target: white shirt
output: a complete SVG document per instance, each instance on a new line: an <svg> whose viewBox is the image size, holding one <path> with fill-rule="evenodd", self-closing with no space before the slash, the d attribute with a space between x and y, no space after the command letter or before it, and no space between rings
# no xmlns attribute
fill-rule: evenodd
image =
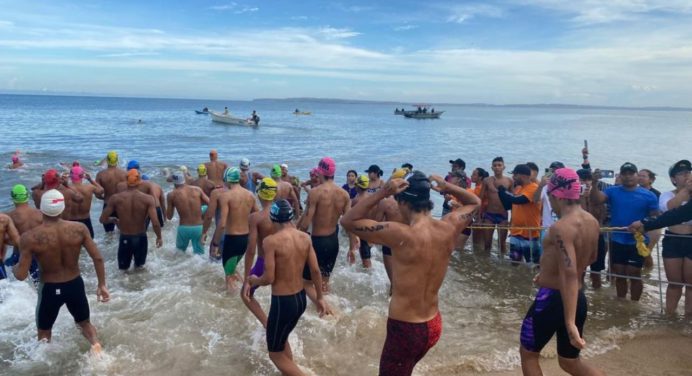
<svg viewBox="0 0 692 376"><path fill-rule="evenodd" d="M557 216L553 212L550 203L547 191L548 187L547 185L542 188L541 194L542 212L542 226L547 227L551 226L558 220Z"/></svg>
<svg viewBox="0 0 692 376"><path fill-rule="evenodd" d="M661 212L665 212L669 210L667 205L669 201L675 197L676 193L673 191L668 191L670 192L665 192L660 194L659 201L659 208ZM682 225L692 225L692 220L682 223ZM681 204L681 206L687 203L687 201L686 201Z"/></svg>

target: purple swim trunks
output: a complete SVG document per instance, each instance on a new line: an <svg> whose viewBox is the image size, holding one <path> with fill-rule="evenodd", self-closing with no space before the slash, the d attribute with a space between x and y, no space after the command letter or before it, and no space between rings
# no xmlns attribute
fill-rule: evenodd
<svg viewBox="0 0 692 376"><path fill-rule="evenodd" d="M249 275L254 275L258 277L262 276L264 272L264 258L258 256L255 264L251 270ZM259 286L254 286L256 287L252 287L250 291L250 295L253 296L255 291Z"/></svg>

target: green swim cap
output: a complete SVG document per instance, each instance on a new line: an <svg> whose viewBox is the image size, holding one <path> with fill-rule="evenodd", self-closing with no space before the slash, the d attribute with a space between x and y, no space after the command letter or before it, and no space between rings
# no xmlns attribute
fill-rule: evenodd
<svg viewBox="0 0 692 376"><path fill-rule="evenodd" d="M21 184L16 184L13 188L11 192L11 197L13 202L17 204L21 204L26 203L29 201L29 194L28 190L25 186Z"/></svg>
<svg viewBox="0 0 692 376"><path fill-rule="evenodd" d="M226 170L224 176L224 181L228 183L238 183L240 180L240 173L239 169L235 167L231 167Z"/></svg>
<svg viewBox="0 0 692 376"><path fill-rule="evenodd" d="M280 178L282 175L282 170L279 164L274 164L270 172L271 177L277 179L275 178Z"/></svg>

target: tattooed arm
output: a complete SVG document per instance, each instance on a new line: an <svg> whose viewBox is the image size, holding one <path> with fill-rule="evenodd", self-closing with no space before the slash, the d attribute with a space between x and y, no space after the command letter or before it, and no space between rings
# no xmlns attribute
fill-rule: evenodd
<svg viewBox="0 0 692 376"><path fill-rule="evenodd" d="M556 246L559 256L557 261L559 274L560 292L562 299L565 325L572 345L580 349L584 347L584 342L576 326L576 316L579 288L579 275L577 271L576 253L574 245L574 230L570 229L564 229L559 226L554 226L550 229L555 239Z"/></svg>

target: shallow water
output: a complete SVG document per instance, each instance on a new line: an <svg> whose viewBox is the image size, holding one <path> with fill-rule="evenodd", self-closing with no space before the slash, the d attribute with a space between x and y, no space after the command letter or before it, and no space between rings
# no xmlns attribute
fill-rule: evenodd
<svg viewBox="0 0 692 376"><path fill-rule="evenodd" d="M249 157L260 172L266 172L272 162L288 162L291 172L303 177L323 154L336 159L340 184L347 169L363 170L376 162L386 171L405 161L427 172L445 173L449 159L464 158L469 168L488 165L493 156L503 155L509 166L532 159L542 168L555 158L576 166L584 137L589 139L594 166L615 169L626 159L665 175L667 165L686 157L679 146L692 135L688 113L635 111L449 107L440 121L417 121L391 115L392 106L270 102L232 102L99 98L0 96L0 125L4 142L0 144L0 160L6 161L15 149L23 150L28 167L19 171L0 170L0 192L8 192L14 183L36 184L42 171L62 161L82 160L84 164L102 158L107 150L118 149L123 160L138 158L144 170L161 183L160 168L185 164L192 167L206 159L209 148L217 148L221 158L235 164L240 157ZM34 317L36 293L30 283L0 280L0 374L219 375L276 375L267 355L262 328L237 297L225 295L222 266L174 249L175 221L164 228L164 248L150 250L146 271L122 273L117 270L115 237L107 237L97 225L96 241L105 256L111 303L95 302L95 277L90 259L84 254L81 263L95 324L106 353L98 362L85 355L89 348L64 308L53 331L53 344L36 344ZM521 321L535 292L531 282L534 273L527 267L513 267L495 257L467 252L454 255L439 297L444 326L442 338L415 370L417 375L454 375L464 372L509 369L519 364L517 346ZM290 339L297 363L311 375L375 375L385 335L389 285L377 250L372 271L348 265L341 255L332 280L333 293L328 299L340 311L336 318L319 319L311 305ZM658 286L648 285L640 304L617 300L611 287L596 292L588 288L589 318L586 329L587 355L608 351L643 328L677 325L659 317ZM233 112L245 114L256 108L263 120L258 130L212 124L208 118L191 110L205 106L220 109L226 104ZM257 292L258 301L268 310L270 290L264 287ZM315 112L313 116L294 116L290 112L297 107ZM655 184L661 191L672 188L664 177ZM9 197L0 197L0 209L10 209ZM96 219L100 204L96 202L91 218ZM549 356L555 352L554 344L545 349ZM342 256L347 241L342 237Z"/></svg>

